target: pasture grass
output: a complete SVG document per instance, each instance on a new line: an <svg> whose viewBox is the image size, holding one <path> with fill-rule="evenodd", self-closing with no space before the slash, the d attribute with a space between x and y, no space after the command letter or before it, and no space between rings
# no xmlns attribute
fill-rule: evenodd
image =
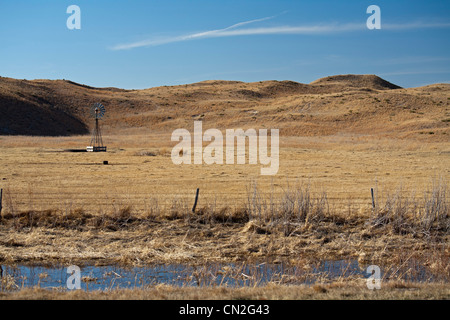
<svg viewBox="0 0 450 320"><path fill-rule="evenodd" d="M448 143L431 143L424 145L414 141L383 140L359 136L299 137L284 137L280 151L280 172L274 177L259 176L260 166L239 165L233 166L176 166L171 162L169 137L163 136L128 135L104 137L110 141L110 152L103 154L69 153L64 148L76 148L84 137L56 138L1 137L0 186L3 190L3 207L0 225L0 264L85 264L133 266L155 263L182 263L191 264L247 262L266 260L287 262L294 265L307 265L313 261L336 259L357 259L361 265L379 264L395 271L398 266L424 266L443 281L443 288L436 284L416 284L419 289L407 289L415 284L404 284L407 288L392 287L393 297L406 298L448 297L449 255ZM281 298L288 297L312 298L379 297L389 298L389 292L358 292L360 284L334 288L325 283L325 290L274 286L263 295L262 288L229 289L225 288L211 288L204 291L193 288L150 288L151 294L145 290L120 290L110 293L62 293L60 298L107 299L158 297L174 298L185 295L204 299L209 289L226 298L251 297ZM58 298L55 292L32 288L1 297L8 298ZM191 212L196 188L200 188L200 196L196 211ZM375 209L372 205L370 188L375 188ZM101 165L107 159L111 165Z"/></svg>

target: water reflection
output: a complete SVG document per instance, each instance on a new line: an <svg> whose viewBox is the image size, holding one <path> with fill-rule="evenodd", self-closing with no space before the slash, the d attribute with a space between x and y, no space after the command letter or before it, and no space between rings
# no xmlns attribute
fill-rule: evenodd
<svg viewBox="0 0 450 320"><path fill-rule="evenodd" d="M356 260L338 260L336 261L323 261L312 264L298 265L291 265L283 263L235 264L210 264L202 266L193 266L180 264L162 265L154 265L142 267L124 268L113 266L81 266L81 289L88 290L107 290L119 288L144 288L159 284L165 284L177 286L226 286L231 287L264 285L270 282L278 284L305 284L309 285L319 282L350 278L361 279L369 277L364 268L360 266ZM67 281L71 274L67 273L67 266L49 267L17 265L13 266L3 266L2 290L15 290L27 287L56 288L67 289ZM433 281L437 278L424 267L417 265L413 268L409 267L407 271L396 268L390 268L382 272L382 279L401 279L411 281Z"/></svg>

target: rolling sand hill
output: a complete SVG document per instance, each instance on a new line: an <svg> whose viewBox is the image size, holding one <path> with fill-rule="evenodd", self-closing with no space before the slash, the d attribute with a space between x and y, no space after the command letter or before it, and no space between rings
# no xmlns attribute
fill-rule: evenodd
<svg viewBox="0 0 450 320"><path fill-rule="evenodd" d="M264 128L280 128L280 135L307 136L318 136L340 134L376 135L400 138L416 138L421 140L448 141L450 118L450 84L436 84L422 87L405 89L373 75L337 75L316 80L308 85L291 81L264 81L249 83L234 81L209 81L177 86L166 86L140 90L126 90L114 88L96 88L64 80L22 80L0 77L0 135L68 136L89 133L92 122L89 118L89 106L96 102L104 104L107 110L103 125L105 131L124 132L128 129L146 128L156 132L170 132L177 128L192 128L194 120L203 120L204 127L229 128Z"/></svg>

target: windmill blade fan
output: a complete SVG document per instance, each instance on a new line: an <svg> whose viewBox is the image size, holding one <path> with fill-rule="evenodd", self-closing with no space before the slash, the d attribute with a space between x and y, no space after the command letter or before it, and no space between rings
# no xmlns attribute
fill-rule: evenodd
<svg viewBox="0 0 450 320"><path fill-rule="evenodd" d="M91 112L90 112L92 116L93 117L98 119L103 117L105 113L106 109L105 108L102 104L98 103L95 103L91 108Z"/></svg>

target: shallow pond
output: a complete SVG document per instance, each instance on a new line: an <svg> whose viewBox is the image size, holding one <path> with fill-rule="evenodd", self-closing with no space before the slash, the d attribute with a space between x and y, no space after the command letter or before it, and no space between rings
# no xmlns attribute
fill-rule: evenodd
<svg viewBox="0 0 450 320"><path fill-rule="evenodd" d="M356 260L340 260L336 261L326 261L300 266L293 266L282 263L236 264L210 264L203 266L193 266L180 264L164 265L154 265L141 267L125 268L113 266L80 266L80 288L86 290L107 290L119 288L143 288L159 284L165 284L179 286L217 286L221 285L230 287L263 285L269 282L284 284L305 284L309 285L319 282L351 277L361 279L367 278L371 275L364 268L360 267ZM56 288L67 289L68 282L73 283L72 272L68 270L68 266L48 267L19 265L11 266L3 266L2 290L15 290L26 287ZM420 266L406 269L394 268L387 270L380 269L380 279L392 278L416 281L433 281L437 278L426 269Z"/></svg>

